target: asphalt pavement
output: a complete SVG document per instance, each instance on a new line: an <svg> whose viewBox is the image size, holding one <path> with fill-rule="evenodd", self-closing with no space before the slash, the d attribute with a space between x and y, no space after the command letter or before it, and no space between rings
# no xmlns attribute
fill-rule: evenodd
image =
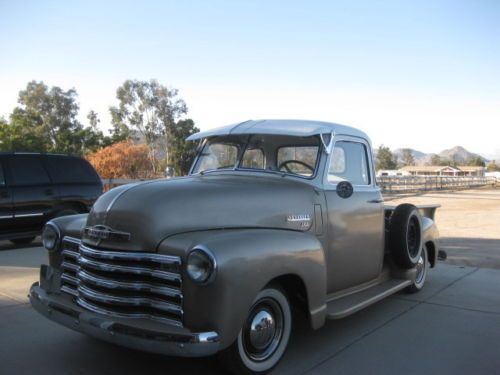
<svg viewBox="0 0 500 375"><path fill-rule="evenodd" d="M424 291L414 295L398 294L350 317L337 321L329 321L321 330L311 331L303 317L295 322L289 349L273 374L427 374L451 375L470 374L479 375L500 374L500 270L452 265L440 261L437 268L431 270ZM49 374L53 375L148 374L224 374L215 358L193 359L172 358L135 351L119 347L90 338L49 321L31 308L26 297L29 286L38 279L38 267L46 258L45 251L37 244L29 248L10 249L6 242L0 242L0 374Z"/></svg>

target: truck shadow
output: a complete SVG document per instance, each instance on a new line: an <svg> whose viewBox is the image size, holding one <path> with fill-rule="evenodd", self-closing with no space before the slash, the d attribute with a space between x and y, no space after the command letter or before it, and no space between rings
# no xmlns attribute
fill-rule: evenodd
<svg viewBox="0 0 500 375"><path fill-rule="evenodd" d="M350 317L335 321L327 321L324 327L316 331L311 328L305 314L294 314L295 319L292 334L287 352L282 360L272 373L276 375L285 374L302 374L332 355L355 342L372 330L399 314L410 305L417 302L402 301L395 299L388 299ZM205 358L176 358L130 350L97 340L79 335L74 344L79 348L75 351L70 342L65 353L60 356L67 364L63 368L69 368L82 361L86 358L92 358L92 363L87 362L81 366L95 374L108 374L107 369L113 369L111 373L118 373L122 375L142 373L146 369L149 374L163 374L167 373L172 375L191 374L202 374L206 375L219 374L229 374L218 360L217 356Z"/></svg>
<svg viewBox="0 0 500 375"><path fill-rule="evenodd" d="M446 263L456 265L486 268L500 269L500 239L480 238L468 238L442 237L440 240L440 248L447 253Z"/></svg>

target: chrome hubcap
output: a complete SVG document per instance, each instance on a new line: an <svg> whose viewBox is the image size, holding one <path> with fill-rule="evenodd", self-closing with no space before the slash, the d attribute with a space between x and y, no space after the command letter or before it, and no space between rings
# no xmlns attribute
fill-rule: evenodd
<svg viewBox="0 0 500 375"><path fill-rule="evenodd" d="M242 331L243 337L243 347L249 358L255 361L264 361L273 355L280 343L283 335L284 319L283 313L279 305L274 299L267 298L260 301L254 306L249 315L247 322Z"/></svg>
<svg viewBox="0 0 500 375"><path fill-rule="evenodd" d="M416 265L416 278L415 280L417 284L421 283L425 274L425 261L424 257L425 253L423 251L422 254L419 259Z"/></svg>
<svg viewBox="0 0 500 375"><path fill-rule="evenodd" d="M275 334L276 330L275 322L273 316L267 311L259 311L254 317L251 323L250 328L249 336L250 342L254 348L261 350L267 347L272 340Z"/></svg>

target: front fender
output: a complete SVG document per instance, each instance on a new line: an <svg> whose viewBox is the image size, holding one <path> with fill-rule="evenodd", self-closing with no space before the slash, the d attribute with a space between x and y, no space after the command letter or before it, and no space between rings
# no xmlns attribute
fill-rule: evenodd
<svg viewBox="0 0 500 375"><path fill-rule="evenodd" d="M295 275L301 278L306 289L308 306L314 328L318 328L324 323L326 310L326 272L324 252L319 241L311 234L286 230L260 229L240 229L236 230L220 230L189 233L176 235L168 238L161 243L158 250L162 253L181 256L185 265L188 251L200 244L211 250L217 261L217 273L215 278L209 285L199 285L191 280L183 267L183 305L185 326L193 330L212 330L219 333L221 340L221 349L229 346L237 337L256 295L272 280L283 275Z"/></svg>

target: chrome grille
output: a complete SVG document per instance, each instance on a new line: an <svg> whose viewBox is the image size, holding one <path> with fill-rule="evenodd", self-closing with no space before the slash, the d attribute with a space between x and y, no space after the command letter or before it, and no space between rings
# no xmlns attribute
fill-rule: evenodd
<svg viewBox="0 0 500 375"><path fill-rule="evenodd" d="M126 252L96 249L85 245L78 239L64 236L62 244L62 262L61 291L72 295L81 307L98 313L117 317L136 318L147 318L181 326L183 314L182 306L181 275L180 271L181 261L180 257L151 253Z"/></svg>

